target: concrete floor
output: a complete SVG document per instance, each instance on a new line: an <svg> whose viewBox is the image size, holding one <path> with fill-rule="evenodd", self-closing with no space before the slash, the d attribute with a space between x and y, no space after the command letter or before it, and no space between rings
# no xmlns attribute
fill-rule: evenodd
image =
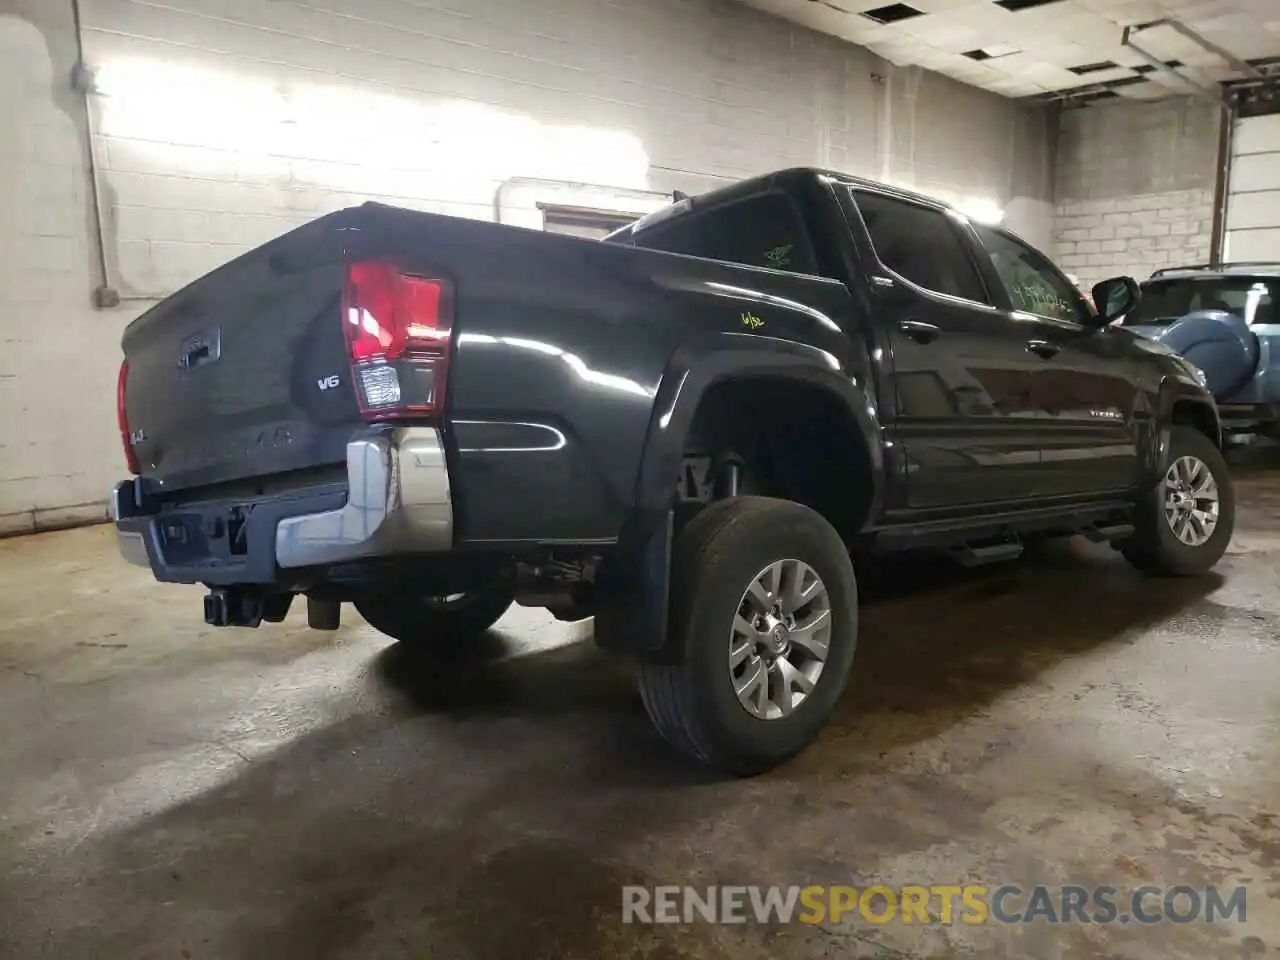
<svg viewBox="0 0 1280 960"><path fill-rule="evenodd" d="M509 616L485 645L446 671L387 643L351 613L338 634L310 633L298 617L253 632L203 628L198 589L162 587L117 560L108 527L0 542L0 957L184 958L615 957L694 958L835 957L1206 958L1272 955L1280 943L1280 634L1280 467L1241 473L1238 533L1219 574L1197 582L1143 581L1109 551L1072 543L1029 561L964 575L909 565L899 596L866 604L854 686L822 740L790 766L751 782L715 782L678 761L651 734L626 665L599 654L580 634L523 611ZM1245 925L1063 926L625 926L620 923L621 884L934 884L963 883L1248 884Z"/></svg>

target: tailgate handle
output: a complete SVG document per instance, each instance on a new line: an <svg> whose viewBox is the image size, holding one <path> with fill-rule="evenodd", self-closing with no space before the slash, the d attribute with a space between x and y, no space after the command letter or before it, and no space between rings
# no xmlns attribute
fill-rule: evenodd
<svg viewBox="0 0 1280 960"><path fill-rule="evenodd" d="M212 362L220 358L220 338L218 329L198 333L184 341L180 349L180 354L178 364L181 369L190 370L204 363Z"/></svg>
<svg viewBox="0 0 1280 960"><path fill-rule="evenodd" d="M192 349L185 354L179 364L185 369L190 369L203 361L208 359L210 354L209 348L207 344Z"/></svg>

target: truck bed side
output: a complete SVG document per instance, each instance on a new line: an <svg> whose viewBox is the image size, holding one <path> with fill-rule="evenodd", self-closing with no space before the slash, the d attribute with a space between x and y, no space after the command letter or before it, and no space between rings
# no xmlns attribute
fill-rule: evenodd
<svg viewBox="0 0 1280 960"><path fill-rule="evenodd" d="M636 504L642 462L653 436L685 427L696 393L680 390L694 371L702 384L742 369L742 357L755 356L756 367L802 362L842 377L847 342L837 322L852 309L846 287L830 280L368 204L314 222L218 270L172 297L131 326L124 337L128 373L125 402L144 481L162 498L263 495L292 484L339 480L351 435L364 428L351 382L340 309L344 262L389 259L410 273L447 278L454 301L444 418L437 420L451 482L454 544L466 546L613 542Z"/></svg>

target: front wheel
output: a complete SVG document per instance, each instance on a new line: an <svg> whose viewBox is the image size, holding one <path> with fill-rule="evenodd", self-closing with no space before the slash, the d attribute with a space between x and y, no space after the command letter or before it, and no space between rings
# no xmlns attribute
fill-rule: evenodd
<svg viewBox="0 0 1280 960"><path fill-rule="evenodd" d="M826 723L848 682L857 638L857 588L852 564L839 534L815 511L790 501L748 496L713 502L682 530L674 546L671 571L670 631L674 654L640 663L640 688L647 712L662 736L685 754L729 774L749 775L769 770L802 750Z"/></svg>
<svg viewBox="0 0 1280 960"><path fill-rule="evenodd" d="M1200 574L1212 569L1224 554L1232 535L1234 524L1234 491L1226 462L1221 451L1206 435L1188 426L1173 426L1170 437L1168 466L1160 483L1139 502L1135 518L1135 534L1119 546L1126 559L1142 572L1166 576L1184 576Z"/></svg>
<svg viewBox="0 0 1280 960"><path fill-rule="evenodd" d="M482 634L497 622L512 604L514 597L514 584L504 581L458 594L437 597L392 593L370 596L354 601L354 606L369 624L382 633L402 642L418 645L471 638Z"/></svg>

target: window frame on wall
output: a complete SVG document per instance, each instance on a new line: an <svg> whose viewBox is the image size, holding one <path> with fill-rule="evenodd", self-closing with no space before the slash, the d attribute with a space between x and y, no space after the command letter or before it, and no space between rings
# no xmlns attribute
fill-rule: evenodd
<svg viewBox="0 0 1280 960"><path fill-rule="evenodd" d="M559 225L570 226L600 231L599 239L637 220L639 215L613 210L539 201L535 204L542 216L542 227L544 231L564 235L591 238L582 233L556 230L552 226Z"/></svg>

